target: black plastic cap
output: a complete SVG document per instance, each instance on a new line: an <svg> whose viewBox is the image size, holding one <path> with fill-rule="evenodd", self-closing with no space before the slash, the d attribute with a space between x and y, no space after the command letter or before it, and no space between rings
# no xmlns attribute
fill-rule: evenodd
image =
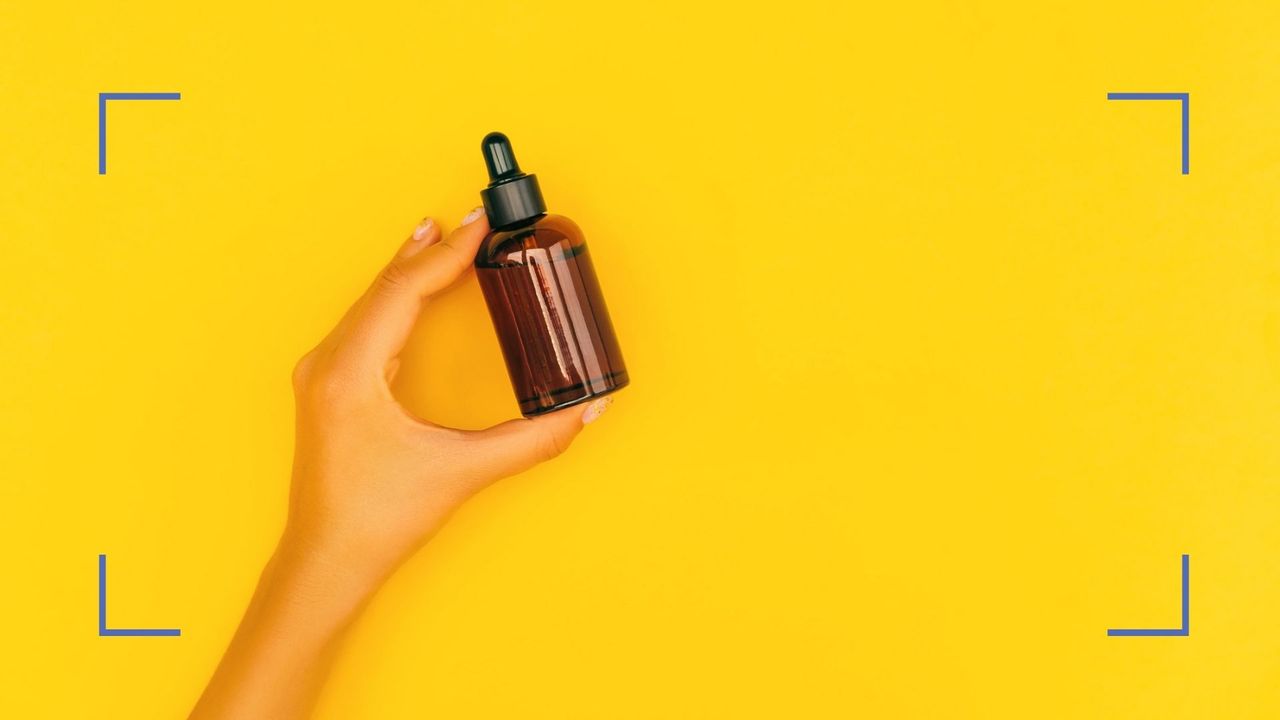
<svg viewBox="0 0 1280 720"><path fill-rule="evenodd" d="M489 186L480 193L491 228L500 228L516 224L545 213L546 207L536 177L522 172L516 160L508 138L501 133L494 132L485 136L482 142L482 149L490 181Z"/></svg>

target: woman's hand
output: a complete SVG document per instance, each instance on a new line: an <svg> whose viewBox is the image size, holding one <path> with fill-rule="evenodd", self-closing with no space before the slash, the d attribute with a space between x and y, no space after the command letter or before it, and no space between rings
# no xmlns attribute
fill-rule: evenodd
<svg viewBox="0 0 1280 720"><path fill-rule="evenodd" d="M425 219L332 332L298 363L293 379L297 398L297 440L288 533L290 540L328 555L356 575L380 579L389 573L439 527L449 513L471 495L495 481L549 459L565 450L583 426L584 408L573 408L534 419L512 420L482 431L463 431L442 427L412 416L393 397L388 385L399 366L398 356L415 323L423 303L471 267L477 248L489 228L482 210L477 207L447 239L433 220ZM604 405L587 409L593 418Z"/></svg>
<svg viewBox="0 0 1280 720"><path fill-rule="evenodd" d="M288 523L280 544L265 571L233 641L191 718L281 719L306 717L321 686L338 637L384 580L431 535L463 501L487 485L562 453L585 425L609 407L609 398L532 419L515 419L481 431L452 430L415 417L397 403L388 386L399 365L399 355L425 302L468 270L489 225L478 207L444 240L438 224L426 218L328 336L298 363L293 379L297 402L296 443Z"/></svg>

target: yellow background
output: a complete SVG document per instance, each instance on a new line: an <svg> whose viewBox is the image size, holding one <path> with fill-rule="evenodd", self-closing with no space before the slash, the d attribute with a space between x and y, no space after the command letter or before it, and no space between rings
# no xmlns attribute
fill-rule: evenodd
<svg viewBox="0 0 1280 720"><path fill-rule="evenodd" d="M552 205L585 228L634 382L565 457L480 495L383 590L351 636L321 704L320 718L785 718L886 717L1257 718L1280 716L1280 251L1280 131L1280 11L1274 3L914 3L464 2L330 8L235 4L5 2L0 8L0 580L0 717L174 718L188 711L226 643L282 525L292 444L290 372L425 213L455 221L478 201L481 135L503 129ZM428 308L397 385L410 408L437 420L473 428L516 414L484 303L473 279ZM182 628L180 639L96 637L96 555L108 554L110 625ZM1186 638L1107 638L1107 627L1177 627L1180 553L1191 554L1192 635ZM1191 175L1179 174L1177 103L1105 101L1106 91L1191 92ZM97 175L97 92L182 92L180 102L111 103L108 175Z"/></svg>

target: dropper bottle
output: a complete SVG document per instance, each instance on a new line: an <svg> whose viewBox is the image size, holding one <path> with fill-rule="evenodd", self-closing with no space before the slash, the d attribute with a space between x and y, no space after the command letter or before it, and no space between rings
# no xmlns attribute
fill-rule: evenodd
<svg viewBox="0 0 1280 720"><path fill-rule="evenodd" d="M475 260L478 277L497 335L522 415L534 416L594 399L628 385L629 378L581 229L567 217L548 213L536 176L521 171L506 135L495 132L486 136L481 144L490 182L481 195L491 229L481 244Z"/></svg>

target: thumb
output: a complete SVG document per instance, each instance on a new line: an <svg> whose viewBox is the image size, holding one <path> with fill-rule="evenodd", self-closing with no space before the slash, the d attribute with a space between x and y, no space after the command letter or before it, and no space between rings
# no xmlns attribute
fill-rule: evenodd
<svg viewBox="0 0 1280 720"><path fill-rule="evenodd" d="M585 425L591 423L607 410L614 400L611 395L594 400L585 406L574 406L534 418L514 419L474 433L473 438L484 446L483 454L491 464L485 474L491 482L523 471L559 455L567 449Z"/></svg>

